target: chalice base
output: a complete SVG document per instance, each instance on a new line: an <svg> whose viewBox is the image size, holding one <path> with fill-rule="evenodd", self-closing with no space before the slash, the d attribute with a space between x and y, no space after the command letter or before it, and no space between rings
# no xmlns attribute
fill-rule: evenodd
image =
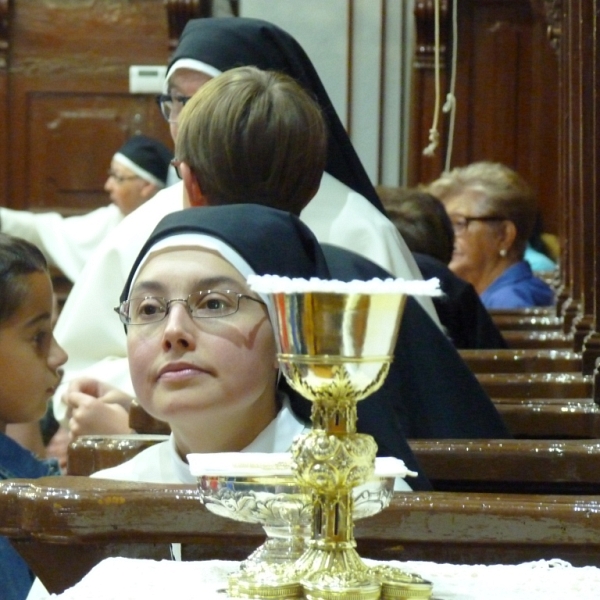
<svg viewBox="0 0 600 600"><path fill-rule="evenodd" d="M381 600L428 600L432 594L432 583L415 574L406 572L399 568L386 565L380 565L369 569L370 574L381 584Z"/></svg>
<svg viewBox="0 0 600 600"><path fill-rule="evenodd" d="M369 573L369 569L364 563L355 549L355 542L324 543L315 540L308 542L308 548L296 564L307 600L378 600L380 596L380 586L377 580Z"/></svg>
<svg viewBox="0 0 600 600"><path fill-rule="evenodd" d="M264 527L270 537L246 559L240 564L240 571L230 575L228 582L228 593L230 597L241 598L261 598L268 599L273 598L284 600L303 597L295 562L300 558L306 549L304 536L291 534L285 537L277 534L281 534L280 528L274 528Z"/></svg>
<svg viewBox="0 0 600 600"><path fill-rule="evenodd" d="M240 570L251 572L258 569L262 570L270 566L282 564L294 564L302 555L306 551L305 537L301 536L291 536L289 537L267 537L266 541L241 563Z"/></svg>
<svg viewBox="0 0 600 600"><path fill-rule="evenodd" d="M268 600L274 599L281 600L294 600L304 597L302 586L292 565L282 563L278 565L268 565L264 570L240 571L229 576L228 583L228 596L234 598L246 598Z"/></svg>
<svg viewBox="0 0 600 600"><path fill-rule="evenodd" d="M305 553L296 564L306 600L428 600L432 594L432 584L419 576L394 567L386 566L369 567L364 563L354 547L354 542L338 543L332 548L313 541Z"/></svg>

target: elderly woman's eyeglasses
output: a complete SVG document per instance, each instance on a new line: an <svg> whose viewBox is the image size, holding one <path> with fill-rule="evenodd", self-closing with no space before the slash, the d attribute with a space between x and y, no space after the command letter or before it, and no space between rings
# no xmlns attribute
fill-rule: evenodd
<svg viewBox="0 0 600 600"><path fill-rule="evenodd" d="M173 303L179 302L185 305L191 317L196 318L220 318L235 314L239 309L239 303L241 299L247 299L265 305L262 300L244 294L231 291L208 290L193 292L186 298L179 298L169 299L153 296L135 297L121 303L118 307L114 308L122 322L127 325L140 325L158 322L166 318Z"/></svg>
<svg viewBox="0 0 600 600"><path fill-rule="evenodd" d="M465 216L461 215L450 215L450 219L454 230L455 235L459 235L468 229L469 225L472 221L491 222L497 222L506 220L506 218L501 216L492 216L470 217Z"/></svg>
<svg viewBox="0 0 600 600"><path fill-rule="evenodd" d="M169 122L176 122L180 112L185 105L190 100L191 96L161 94L156 97L156 101L165 119Z"/></svg>

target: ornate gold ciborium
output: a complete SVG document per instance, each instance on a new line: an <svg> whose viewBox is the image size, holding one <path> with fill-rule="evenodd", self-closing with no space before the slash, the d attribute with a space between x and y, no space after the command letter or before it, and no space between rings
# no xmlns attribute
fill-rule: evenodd
<svg viewBox="0 0 600 600"><path fill-rule="evenodd" d="M252 453L188 454L191 473L197 477L201 502L213 513L238 521L261 524L267 535L267 541L241 563L240 570L229 577L228 592L231 597L254 598L300 598L304 595L295 563L306 550L305 542L310 536L312 513L311 491L307 486L299 482L294 474L294 462L291 453L260 454ZM355 520L376 514L389 505L393 492L395 478L411 474L399 459L377 459L375 477L353 490Z"/></svg>
<svg viewBox="0 0 600 600"><path fill-rule="evenodd" d="M276 334L280 368L290 386L312 402L312 430L297 438L292 448L298 481L311 489L312 509L312 529L307 549L296 564L307 600L375 600L379 598L429 598L432 585L417 576L387 567L378 569L369 568L358 555L353 532L353 489L372 478L377 445L371 436L357 433L357 402L367 397L381 386L388 372L407 295L414 294L436 295L440 292L437 280L424 281L380 280L347 283L318 280L294 280L272 276L252 276L247 280L253 291L271 296L275 313L271 317Z"/></svg>
<svg viewBox="0 0 600 600"><path fill-rule="evenodd" d="M243 522L261 524L267 535L267 540L240 564L240 571L229 576L228 591L230 597L253 598L301 598L302 591L294 566L295 562L305 551L305 538L309 535L310 513L310 496L308 488L298 482L293 472L293 461L290 453L217 453L213 454L191 454L187 456L191 473L197 478L200 499L209 511L224 517Z"/></svg>

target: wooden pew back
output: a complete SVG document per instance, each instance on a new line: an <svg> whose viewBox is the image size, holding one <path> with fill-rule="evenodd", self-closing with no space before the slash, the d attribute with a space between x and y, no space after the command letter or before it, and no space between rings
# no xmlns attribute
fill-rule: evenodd
<svg viewBox="0 0 600 600"><path fill-rule="evenodd" d="M515 349L502 349L498 350L460 350L459 354L474 373L582 373L582 358L580 353L569 350Z"/></svg>
<svg viewBox="0 0 600 600"><path fill-rule="evenodd" d="M463 491L474 492L523 493L600 494L600 440L411 440L410 445L422 468L437 491Z"/></svg>
<svg viewBox="0 0 600 600"><path fill-rule="evenodd" d="M232 521L212 514L201 505L194 486L125 483L77 477L58 477L35 480L16 480L0 482L0 534L8 535L50 592L57 593L78 581L99 561L109 556L167 558L171 541L183 543L183 559L218 558L239 560L247 555L265 539L260 527ZM577 565L600 565L600 496L585 496L474 494L433 492L396 494L389 508L376 516L357 522L355 531L361 555L378 559L425 560L471 564L517 563L527 560L561 558Z"/></svg>
<svg viewBox="0 0 600 600"><path fill-rule="evenodd" d="M88 476L97 471L115 466L128 460L141 451L157 443L168 439L168 435L156 434L131 434L127 435L97 436L81 436L69 444L67 471L69 475L75 475Z"/></svg>

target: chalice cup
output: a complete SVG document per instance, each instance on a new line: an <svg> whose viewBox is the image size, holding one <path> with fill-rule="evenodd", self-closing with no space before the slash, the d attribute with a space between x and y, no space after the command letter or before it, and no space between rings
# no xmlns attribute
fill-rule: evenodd
<svg viewBox="0 0 600 600"><path fill-rule="evenodd" d="M272 276L251 276L248 281L253 291L271 295L274 314L272 320L276 335L280 368L290 386L312 402L312 430L296 439L292 447L298 481L310 488L312 503L312 528L306 551L296 563L305 596L310 600L372 599L397 597L426 598L431 595L431 584L416 576L388 568L378 570L367 567L358 554L353 532L353 489L372 478L377 445L371 436L357 433L357 402L367 397L381 386L388 372L407 296L414 293L434 295L440 291L437 281L374 280L367 282L356 281L347 283L318 280L294 280Z"/></svg>

